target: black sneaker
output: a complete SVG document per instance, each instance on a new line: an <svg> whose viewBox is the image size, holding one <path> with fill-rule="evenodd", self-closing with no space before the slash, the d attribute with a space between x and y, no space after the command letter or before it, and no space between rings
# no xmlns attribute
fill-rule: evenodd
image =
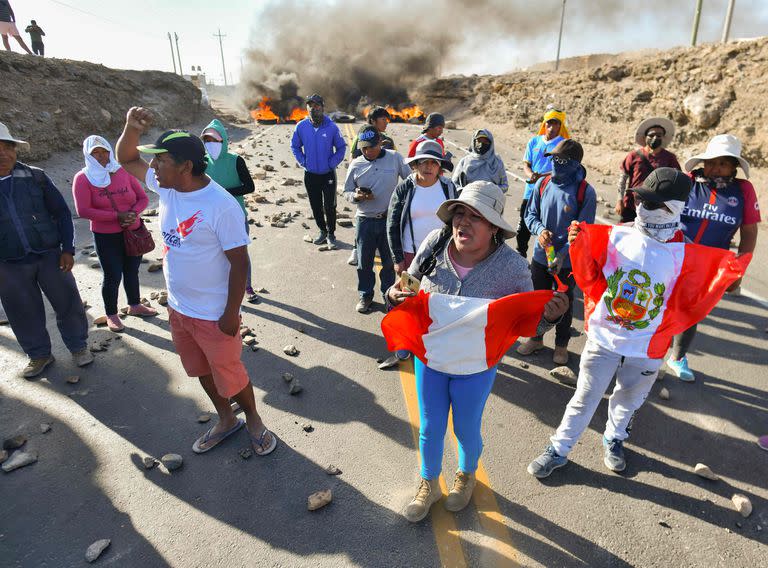
<svg viewBox="0 0 768 568"><path fill-rule="evenodd" d="M617 439L609 440L603 438L604 452L604 463L607 468L614 472L620 472L625 470L626 466L626 461L623 448L623 441Z"/></svg>
<svg viewBox="0 0 768 568"><path fill-rule="evenodd" d="M328 236L326 231L321 231L318 236L313 239L313 244L317 245L321 245L325 243L327 243L326 242Z"/></svg>

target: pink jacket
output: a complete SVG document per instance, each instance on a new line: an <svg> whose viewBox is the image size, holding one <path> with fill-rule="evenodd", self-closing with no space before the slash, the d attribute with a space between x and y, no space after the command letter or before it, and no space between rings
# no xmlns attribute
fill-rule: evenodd
<svg viewBox="0 0 768 568"><path fill-rule="evenodd" d="M139 214L145 210L149 202L148 197L138 181L121 167L117 172L112 175L110 185L105 188L99 188L92 185L82 171L77 173L73 181L73 194L77 213L81 218L90 219L90 229L95 233L117 233L123 230L118 222L117 213L105 193L107 189L113 198L118 209L122 212L133 211ZM134 230L139 227L139 219L129 229Z"/></svg>

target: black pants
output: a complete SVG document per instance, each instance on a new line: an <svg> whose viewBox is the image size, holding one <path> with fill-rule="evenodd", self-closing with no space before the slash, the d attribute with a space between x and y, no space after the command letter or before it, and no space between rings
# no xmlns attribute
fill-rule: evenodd
<svg viewBox="0 0 768 568"><path fill-rule="evenodd" d="M332 235L335 233L336 223L336 188L337 182L335 169L325 174L315 174L305 171L304 181L313 215L316 223L319 229Z"/></svg>
<svg viewBox="0 0 768 568"><path fill-rule="evenodd" d="M125 254L124 238L122 232L118 233L94 233L95 246L104 276L101 289L106 315L117 315L117 304L119 287L122 279L129 305L136 305L140 303L140 293L138 272L142 257L138 256L129 256Z"/></svg>
<svg viewBox="0 0 768 568"><path fill-rule="evenodd" d="M571 272L570 268L566 268L559 276L561 280L568 288L566 294L569 301L569 306L567 310L556 327L555 345L559 347L565 347L569 344L572 319L574 298L575 280L572 274L566 277L565 275ZM535 261L531 261L531 269L533 285L535 290L551 290L556 289L556 283L553 276L549 273L547 267ZM540 341L543 339L541 335L533 339Z"/></svg>
<svg viewBox="0 0 768 568"><path fill-rule="evenodd" d="M670 355L673 359L678 360L686 356L689 349L697 333L697 324L694 324L693 326L681 333L673 337L672 348Z"/></svg>
<svg viewBox="0 0 768 568"><path fill-rule="evenodd" d="M517 233L516 237L517 245L517 251L525 258L527 254L531 234L525 222L525 216L527 211L528 199L523 199L520 208L520 219L517 228Z"/></svg>
<svg viewBox="0 0 768 568"><path fill-rule="evenodd" d="M32 50L35 55L44 56L44 44L41 42L32 42L31 47Z"/></svg>

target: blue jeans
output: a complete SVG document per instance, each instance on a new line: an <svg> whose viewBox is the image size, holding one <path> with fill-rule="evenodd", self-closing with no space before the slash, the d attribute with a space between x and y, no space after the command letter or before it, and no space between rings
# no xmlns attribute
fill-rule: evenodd
<svg viewBox="0 0 768 568"><path fill-rule="evenodd" d="M125 255L124 237L122 232L116 233L94 233L94 239L96 250L103 272L103 279L101 291L106 315L117 315L119 287L122 279L129 306L134 306L140 304L139 269L142 257Z"/></svg>
<svg viewBox="0 0 768 568"><path fill-rule="evenodd" d="M387 240L386 218L381 219L357 216L356 221L356 244L358 252L358 263L357 267L358 279L358 290L360 297L372 298L374 294L375 279L374 266L375 255L378 250L382 265L379 275L382 295L385 295L387 291L395 282L394 264Z"/></svg>
<svg viewBox="0 0 768 568"><path fill-rule="evenodd" d="M0 297L10 325L17 340L28 357L35 359L48 357L51 353L51 342L46 327L46 315L41 290L48 299L56 314L57 325L66 347L73 353L85 349L87 345L88 324L82 302L74 277L71 272L62 272L59 268L59 253L55 251L42 254L35 261L27 263L8 263L0 261Z"/></svg>
<svg viewBox="0 0 768 568"><path fill-rule="evenodd" d="M458 469L466 473L472 473L476 471L483 446L481 431L482 416L486 402L493 386L497 370L495 366L483 372L467 375L452 375L437 371L426 366L418 359L414 358L416 386L419 405L420 425L419 447L421 455L421 476L425 479L436 479L441 472L445 436L450 408L453 413L453 425L458 444Z"/></svg>

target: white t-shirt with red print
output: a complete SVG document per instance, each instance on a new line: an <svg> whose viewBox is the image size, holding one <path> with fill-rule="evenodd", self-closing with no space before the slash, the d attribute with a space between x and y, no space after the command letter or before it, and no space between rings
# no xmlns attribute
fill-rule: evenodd
<svg viewBox="0 0 768 568"><path fill-rule="evenodd" d="M216 321L222 316L227 302L230 265L224 251L249 245L249 239L245 227L245 217L235 198L214 181L198 191L185 192L159 187L153 168L149 168L145 182L148 188L158 194L160 199L159 217L164 249L164 271L168 292L168 304L174 310L189 317L205 320Z"/></svg>

